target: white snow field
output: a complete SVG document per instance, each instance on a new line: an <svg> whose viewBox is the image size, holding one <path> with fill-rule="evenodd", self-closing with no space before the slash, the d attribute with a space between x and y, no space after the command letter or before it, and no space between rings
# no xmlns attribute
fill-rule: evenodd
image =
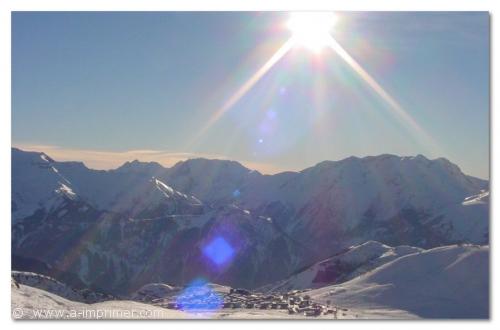
<svg viewBox="0 0 500 330"><path fill-rule="evenodd" d="M335 276L326 276L320 277L321 274L326 274L334 271L339 268L343 268L342 275L339 279L343 282L350 280L362 274L400 257L406 255L422 251L424 249L410 246L403 246L391 247L376 241L368 241L362 244L353 246L345 252L319 262L313 265L305 270L291 276L285 280L265 286L262 289L273 292L284 292L294 290L314 289L334 284Z"/></svg>
<svg viewBox="0 0 500 330"><path fill-rule="evenodd" d="M12 318L15 319L181 319L189 317L186 313L179 311L162 308L151 305L130 301L109 301L92 304L87 304L69 300L43 290L21 284L18 289L16 286L12 286L11 306Z"/></svg>
<svg viewBox="0 0 500 330"><path fill-rule="evenodd" d="M87 304L68 300L57 295L35 288L21 284L19 288L12 286L11 311L13 320L52 319L304 319L303 315L289 315L286 310L264 310L226 309L214 311L198 311L186 312L168 309L132 301L110 301L93 304ZM418 318L409 312L393 309L349 309L339 313L337 319L407 319ZM334 319L333 315L321 315L311 319Z"/></svg>
<svg viewBox="0 0 500 330"><path fill-rule="evenodd" d="M423 318L489 318L489 247L469 245L461 246L454 245L436 248L404 256L397 259L356 278L338 285L328 286L306 292L316 301L330 301L334 304L347 307L366 310L375 309L399 309Z"/></svg>
<svg viewBox="0 0 500 330"><path fill-rule="evenodd" d="M338 319L406 319L427 318L454 319L489 318L489 247L473 245L452 245L408 254L386 263L342 284L326 286L318 289L302 291L301 296L309 295L313 301L339 308ZM126 300L113 300L99 303L87 304L69 300L43 290L21 284L12 286L12 315L14 319L184 319L301 319L306 318L301 314L288 314L286 310L230 309L181 311L168 309L149 304ZM137 292L150 296L168 296L179 289L162 284L154 283L143 287ZM336 319L332 314L313 317L321 319ZM228 288L220 286L213 284L224 291Z"/></svg>

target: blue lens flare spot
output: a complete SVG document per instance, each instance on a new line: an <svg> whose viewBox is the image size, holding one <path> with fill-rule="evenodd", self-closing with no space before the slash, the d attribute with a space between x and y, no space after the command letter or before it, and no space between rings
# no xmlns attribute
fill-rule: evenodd
<svg viewBox="0 0 500 330"><path fill-rule="evenodd" d="M221 237L217 237L204 247L203 250L204 255L210 259L214 263L219 266L224 264L230 261L233 257L235 252L231 245L227 241Z"/></svg>
<svg viewBox="0 0 500 330"><path fill-rule="evenodd" d="M240 196L241 192L237 189L233 191L233 197L236 198Z"/></svg>
<svg viewBox="0 0 500 330"><path fill-rule="evenodd" d="M196 279L187 286L177 297L176 302L180 309L187 312L208 311L214 311L220 309L223 304L223 298L220 293L214 291L209 283L202 279Z"/></svg>
<svg viewBox="0 0 500 330"><path fill-rule="evenodd" d="M267 118L271 120L275 119L276 117L276 112L272 110L269 110L266 114Z"/></svg>

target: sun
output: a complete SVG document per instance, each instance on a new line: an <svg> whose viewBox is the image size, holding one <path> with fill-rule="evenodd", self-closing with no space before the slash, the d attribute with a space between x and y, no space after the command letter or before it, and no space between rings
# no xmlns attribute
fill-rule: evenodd
<svg viewBox="0 0 500 330"><path fill-rule="evenodd" d="M287 23L287 26L292 33L292 39L295 45L303 46L312 51L318 53L329 44L331 37L330 33L332 29L337 21L337 16L331 12L292 12Z"/></svg>

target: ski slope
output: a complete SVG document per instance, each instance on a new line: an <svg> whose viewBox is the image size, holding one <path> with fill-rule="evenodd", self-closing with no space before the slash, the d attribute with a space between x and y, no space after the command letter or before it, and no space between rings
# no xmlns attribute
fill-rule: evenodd
<svg viewBox="0 0 500 330"><path fill-rule="evenodd" d="M338 285L329 286L307 292L314 300L323 301L331 300L333 304L361 309L393 309L404 310L423 318L489 318L489 247L469 245L461 246L455 245L435 248L401 257L352 280Z"/></svg>

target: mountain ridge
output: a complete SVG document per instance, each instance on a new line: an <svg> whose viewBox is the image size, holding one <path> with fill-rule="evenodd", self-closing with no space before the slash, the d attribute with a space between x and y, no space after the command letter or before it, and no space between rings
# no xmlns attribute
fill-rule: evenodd
<svg viewBox="0 0 500 330"><path fill-rule="evenodd" d="M386 153L377 155L355 156L347 156L347 157L335 160L326 160L320 161L310 166L308 166L300 170L285 170L271 174L265 173L261 173L257 170L249 168L239 161L219 158L194 157L179 161L170 167L165 166L156 161L142 161L138 159L133 159L125 161L124 163L114 168L106 169L96 169L89 167L82 161L58 161L50 157L49 154L43 151L27 151L17 147L11 147L11 151L16 151L33 154L44 155L52 162L62 164L64 163L82 165L89 170L96 171L116 171L123 167L127 168L131 165L152 166L158 166L165 170L169 170L184 163L189 163L193 161L206 161L216 163L222 163L226 162L231 164L235 164L249 171L258 172L264 176L268 176L279 175L289 173L299 173L323 164L335 164L344 162L352 159L369 161L383 158L416 159L426 160L432 162L444 162L458 167L462 171L458 166L445 157L429 158L422 154L400 156L396 154ZM486 178L482 178L463 173L468 176L484 181L490 181Z"/></svg>
<svg viewBox="0 0 500 330"><path fill-rule="evenodd" d="M165 280L179 284L198 273L231 286L256 287L281 280L301 268L331 256L351 246L372 240L393 246L406 245L428 248L462 242L489 244L489 216L488 181L470 178L445 160L429 160L423 156L407 157L384 155L365 158L351 157L341 161L327 161L299 172L285 172L273 175L263 175L234 161L195 159L181 162L167 170L154 163L129 162L125 168L105 171L88 169L82 163L50 161L46 154L12 149L12 248L14 254L52 265L66 273L73 273L85 283L108 289L112 292L137 288L147 283ZM222 244L227 253L227 264L215 265L203 251L215 241ZM71 260L57 252L66 250L75 251ZM110 275L106 279L100 274L101 270Z"/></svg>

